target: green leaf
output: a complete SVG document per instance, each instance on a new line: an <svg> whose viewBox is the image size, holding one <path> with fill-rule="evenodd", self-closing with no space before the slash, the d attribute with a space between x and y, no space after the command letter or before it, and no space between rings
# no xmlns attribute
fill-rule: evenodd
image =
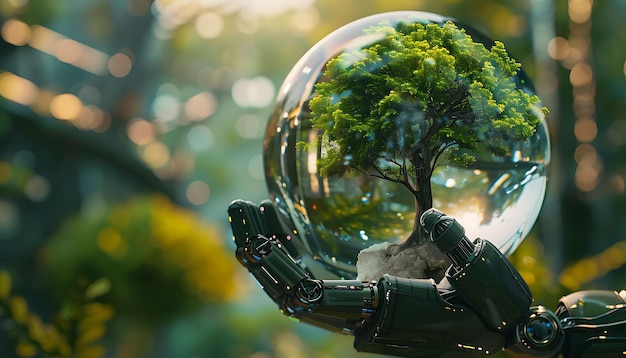
<svg viewBox="0 0 626 358"><path fill-rule="evenodd" d="M89 285L86 290L84 295L85 299L90 300L104 295L111 291L111 282L108 278L102 277Z"/></svg>

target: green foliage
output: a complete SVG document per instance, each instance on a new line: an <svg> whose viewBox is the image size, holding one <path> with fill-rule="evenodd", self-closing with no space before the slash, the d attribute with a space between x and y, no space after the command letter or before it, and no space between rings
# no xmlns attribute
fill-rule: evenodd
<svg viewBox="0 0 626 358"><path fill-rule="evenodd" d="M159 322L181 313L202 307L207 303L223 302L235 296L235 263L223 245L220 231L215 227L200 221L194 213L176 205L160 194L137 198L123 205L118 205L101 212L91 213L87 210L83 214L68 221L43 249L44 266L61 293L65 287L71 287L78 279L94 282L86 292L86 296L97 296L109 289L105 302L112 304L118 312L145 322Z"/></svg>
<svg viewBox="0 0 626 358"><path fill-rule="evenodd" d="M0 317L4 316L5 322L2 329L15 343L15 355L20 357L91 358L103 357L106 349L99 342L106 332L106 324L113 316L114 311L113 306L97 302L98 298L108 293L111 284L105 279L100 279L90 284L79 295L67 294L53 323L43 323L40 316L30 311L26 300L22 295L11 294L12 286L12 277L7 271L0 271Z"/></svg>
<svg viewBox="0 0 626 358"><path fill-rule="evenodd" d="M318 169L323 176L341 175L349 169L404 184L415 194L426 187L435 166L442 163L460 165L470 165L476 159L467 151L486 150L497 156L510 155L510 141L523 141L532 136L546 109L537 108L538 98L517 87L514 79L521 65L508 55L503 43L497 42L489 49L477 42L450 21L441 26L437 24L401 23L394 27L386 22L365 30L366 35L384 37L372 44L357 50L342 53L328 62L324 71L324 80L315 85L316 95L308 102L312 113L312 126L322 132L317 144L322 146L322 155L318 162Z"/></svg>

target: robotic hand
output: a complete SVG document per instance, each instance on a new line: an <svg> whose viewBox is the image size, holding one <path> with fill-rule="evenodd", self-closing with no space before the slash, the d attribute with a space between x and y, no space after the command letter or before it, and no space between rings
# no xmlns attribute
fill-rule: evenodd
<svg viewBox="0 0 626 358"><path fill-rule="evenodd" d="M260 205L243 201L235 201L227 208L237 250L236 255L241 264L246 267L284 314L328 330L355 336L355 348L359 351L411 357L466 357L483 356L506 350L522 356L552 357L560 353L565 357L612 357L626 355L626 291L580 291L561 298L555 313L540 305L534 305L530 290L518 272L498 249L487 240L477 239L473 242L468 239L462 226L454 219L432 209L423 214L420 223L437 247L450 258L452 263L442 281L438 283L431 279L410 279L385 275L377 281L365 282L358 280L316 280L291 254L290 241L293 234L284 230L271 203L265 202Z"/></svg>

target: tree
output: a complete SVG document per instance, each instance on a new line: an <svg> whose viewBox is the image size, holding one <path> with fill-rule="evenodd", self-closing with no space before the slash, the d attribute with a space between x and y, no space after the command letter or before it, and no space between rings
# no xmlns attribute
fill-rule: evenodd
<svg viewBox="0 0 626 358"><path fill-rule="evenodd" d="M453 165L466 166L476 162L476 153L489 153L498 157L510 156L510 143L517 141L524 141L531 137L547 110L538 106L539 98L522 90L516 81L520 64L510 57L502 43L497 41L489 50L451 22L443 24L401 23L394 26L386 22L364 30L366 35L385 34L383 38L372 44L359 49L344 52L327 62L321 79L315 86L316 95L309 101L312 127L321 132L316 143L322 150L317 165L321 176L339 176L350 170L404 185L415 198L416 214L413 231L405 243L405 247L423 244L425 236L419 224L419 216L432 206L431 177L437 165Z"/></svg>

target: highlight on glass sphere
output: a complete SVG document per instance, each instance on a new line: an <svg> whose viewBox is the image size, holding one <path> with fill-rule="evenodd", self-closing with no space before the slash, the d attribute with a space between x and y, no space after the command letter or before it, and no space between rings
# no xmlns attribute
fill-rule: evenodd
<svg viewBox="0 0 626 358"><path fill-rule="evenodd" d="M492 241L505 255L512 253L529 232L537 218L544 198L550 157L545 112L519 64L510 56L502 43L490 40L450 18L430 13L410 11L378 14L355 21L338 29L320 41L297 62L283 83L266 131L264 146L264 165L271 198L287 225L297 233L293 240L299 258L319 278L356 277L356 261L360 251L375 245L399 244L396 251L429 242L419 224L419 216L432 206L457 219L470 239L478 237Z"/></svg>

